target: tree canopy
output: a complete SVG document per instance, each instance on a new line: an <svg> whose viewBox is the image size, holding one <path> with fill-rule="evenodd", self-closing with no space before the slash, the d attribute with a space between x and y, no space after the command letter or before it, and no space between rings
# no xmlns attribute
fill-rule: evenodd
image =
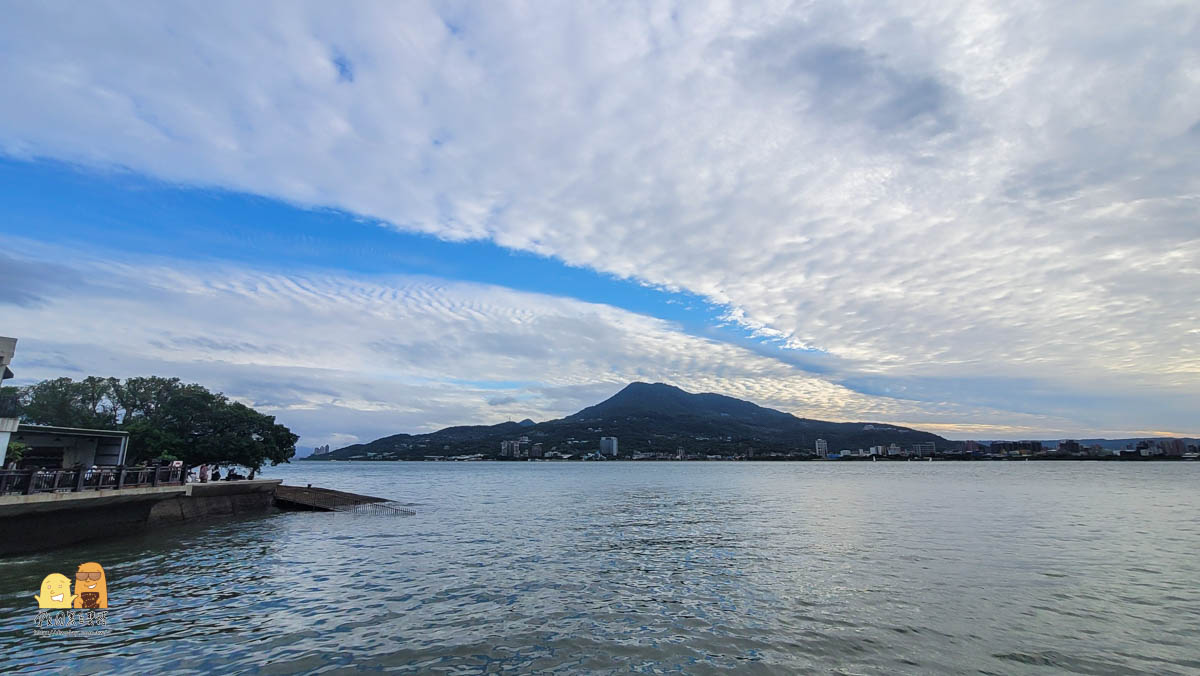
<svg viewBox="0 0 1200 676"><path fill-rule="evenodd" d="M184 384L178 378L136 377L123 380L90 376L80 381L62 377L19 388L21 419L27 423L74 427L126 430L131 434L127 462L133 464L156 458L180 459L189 467L201 464L234 464L257 469L268 463L275 465L294 457L297 436L274 418L196 384Z"/></svg>

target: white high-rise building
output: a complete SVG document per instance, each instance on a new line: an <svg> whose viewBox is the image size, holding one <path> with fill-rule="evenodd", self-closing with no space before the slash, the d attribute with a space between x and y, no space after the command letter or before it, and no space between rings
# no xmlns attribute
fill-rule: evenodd
<svg viewBox="0 0 1200 676"><path fill-rule="evenodd" d="M614 457L617 455L618 441L616 437L601 437L600 442L600 454Z"/></svg>
<svg viewBox="0 0 1200 676"><path fill-rule="evenodd" d="M817 439L815 443L816 452L819 457L827 457L828 453L828 445L826 440L822 439Z"/></svg>

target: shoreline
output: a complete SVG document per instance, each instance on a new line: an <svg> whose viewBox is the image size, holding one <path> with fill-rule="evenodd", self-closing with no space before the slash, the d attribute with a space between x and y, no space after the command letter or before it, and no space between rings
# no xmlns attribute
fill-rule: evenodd
<svg viewBox="0 0 1200 676"><path fill-rule="evenodd" d="M668 463L705 462L824 462L829 463L870 462L874 461L890 463L907 462L946 462L957 463L1034 461L1039 462L1200 462L1200 457L1170 456L1129 456L1085 457L1029 456L1005 457L985 457L981 458L945 456L923 457L890 457L876 456L833 458L807 457L761 457L745 458L737 457L676 459L672 458L615 458L602 460L575 458L512 458L447 456L443 457L399 458L315 458L307 456L293 462L358 463L434 462L502 462L506 463L535 462L625 462L634 463L649 462Z"/></svg>

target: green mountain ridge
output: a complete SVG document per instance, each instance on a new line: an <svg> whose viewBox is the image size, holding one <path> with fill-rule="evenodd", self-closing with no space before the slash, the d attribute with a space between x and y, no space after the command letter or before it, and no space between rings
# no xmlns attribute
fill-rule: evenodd
<svg viewBox="0 0 1200 676"><path fill-rule="evenodd" d="M825 439L831 452L895 443L906 446L918 442L934 442L940 450L952 444L938 435L895 425L865 422L839 423L803 418L724 395L708 393L695 394L667 384L634 382L606 400L564 418L538 423L527 420L487 426L456 426L425 434L396 434L305 459L320 460L369 459L419 459L431 456L450 456L470 454L499 455L501 442L528 436L529 444L541 443L544 452L554 451L566 455L580 455L598 450L600 436L617 436L622 457L637 453L675 453L681 448L687 453L764 456L773 453L797 454L812 453L817 439Z"/></svg>

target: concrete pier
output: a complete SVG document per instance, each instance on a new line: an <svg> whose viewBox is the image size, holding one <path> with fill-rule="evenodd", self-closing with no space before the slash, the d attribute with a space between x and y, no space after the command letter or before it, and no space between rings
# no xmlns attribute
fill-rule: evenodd
<svg viewBox="0 0 1200 676"><path fill-rule="evenodd" d="M274 509L275 488L282 482L278 478L157 487L145 487L79 492L66 492L0 496L0 556L40 551L91 540L117 537L149 529L188 521L268 512Z"/></svg>

